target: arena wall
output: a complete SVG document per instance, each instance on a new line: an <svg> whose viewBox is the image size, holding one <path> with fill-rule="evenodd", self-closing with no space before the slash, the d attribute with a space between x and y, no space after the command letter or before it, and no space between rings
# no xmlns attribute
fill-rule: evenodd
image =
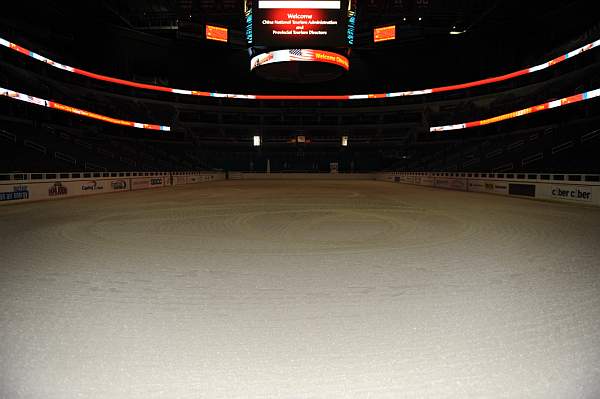
<svg viewBox="0 0 600 399"><path fill-rule="evenodd" d="M4 180L0 181L0 205L35 201L52 200L109 193L132 191L201 183L221 180L225 180L225 173L221 172L114 172L110 173L54 173L8 174L2 175Z"/></svg>
<svg viewBox="0 0 600 399"><path fill-rule="evenodd" d="M553 201L584 205L600 206L600 176L596 175L522 174L490 173L463 173L387 172L375 174L367 173L259 173L236 172L228 174L231 180L373 180L422 186L468 192L483 193L532 199ZM143 190L223 180L228 176L223 172L122 172L116 173L108 173L27 174L1 175L5 179L0 182L0 205L36 201L49 200L110 193Z"/></svg>
<svg viewBox="0 0 600 399"><path fill-rule="evenodd" d="M369 173L261 173L244 172L240 173L230 173L230 179L247 180L375 180L377 174Z"/></svg>
<svg viewBox="0 0 600 399"><path fill-rule="evenodd" d="M574 204L600 206L600 175L551 174L526 174L504 173L452 173L444 172L436 173L416 172L412 173L402 172L390 172L377 174L377 180L396 183L409 184L461 191L474 192L550 201L565 202Z"/></svg>

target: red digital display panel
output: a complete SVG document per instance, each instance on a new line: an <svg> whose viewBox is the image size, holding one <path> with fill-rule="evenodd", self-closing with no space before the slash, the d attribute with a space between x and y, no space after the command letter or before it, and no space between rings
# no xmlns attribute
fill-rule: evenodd
<svg viewBox="0 0 600 399"><path fill-rule="evenodd" d="M441 132L464 129L498 123L507 120L524 116L529 114L560 107L567 105L600 97L600 89L597 89L582 93L537 105L486 119L449 125L430 127L430 132Z"/></svg>
<svg viewBox="0 0 600 399"><path fill-rule="evenodd" d="M277 50L255 56L251 61L251 71L261 66L281 62L318 62L336 65L346 70L349 70L349 60L342 55L328 51L307 49L294 49L290 50Z"/></svg>
<svg viewBox="0 0 600 399"><path fill-rule="evenodd" d="M207 40L211 40L223 42L228 42L228 29L226 28L209 25L206 25L206 38Z"/></svg>
<svg viewBox="0 0 600 399"><path fill-rule="evenodd" d="M253 24L253 39L255 44L273 47L297 47L308 46L331 47L341 47L347 45L348 7L348 0L291 0L287 1L271 0L255 0L253 4L254 9Z"/></svg>
<svg viewBox="0 0 600 399"><path fill-rule="evenodd" d="M100 114L66 105L45 99L40 98L0 87L0 97L5 97L48 108L59 110L78 115L82 117L98 120L105 122L122 126L127 126L141 129L165 131L169 131L172 129L168 126L156 125L120 119Z"/></svg>
<svg viewBox="0 0 600 399"><path fill-rule="evenodd" d="M242 94L202 91L202 90L181 89L136 82L100 74L62 64L33 51L0 37L0 46L7 48L55 68L71 73L106 82L148 90L192 96L257 100L363 100L425 95L433 93L448 92L487 85L510 80L524 75L531 74L547 69L600 47L600 38L594 41L569 51L550 60L537 65L502 75L464 83L425 89L380 93L363 94L311 95L302 95L282 94L276 95L254 94Z"/></svg>
<svg viewBox="0 0 600 399"><path fill-rule="evenodd" d="M396 39L396 25L391 25L393 26L389 26L377 28L374 29L374 41L375 43L387 41Z"/></svg>

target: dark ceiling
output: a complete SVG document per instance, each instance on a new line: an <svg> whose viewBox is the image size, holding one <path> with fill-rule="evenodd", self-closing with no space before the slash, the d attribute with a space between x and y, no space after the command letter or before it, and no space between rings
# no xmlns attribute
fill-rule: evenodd
<svg viewBox="0 0 600 399"><path fill-rule="evenodd" d="M451 29L462 31L491 30L500 33L555 22L557 31L576 24L578 20L593 18L593 12L589 13L589 1L581 0L544 1L536 0L525 1L521 0L358 0L358 18L357 37L367 37L358 43L364 45L370 43L371 31L373 27L396 22L400 31L399 41L412 41L437 35L447 35ZM220 24L228 27L233 31L234 43L236 37L241 38L244 28L243 14L243 0L89 0L79 7L73 8L71 2L54 1L55 7L69 13L78 14L95 17L124 27L168 37L176 37L179 31L194 31L188 27L210 23Z"/></svg>
<svg viewBox="0 0 600 399"><path fill-rule="evenodd" d="M489 77L530 66L573 48L573 42L600 22L597 13L591 12L589 0L540 1L504 0L358 0L356 41L350 56L351 70L344 76L322 85L304 86L274 84L257 77L249 71L249 58L244 36L243 0L89 0L81 2L23 0L10 5L15 10L0 15L0 33L18 42L52 56L58 60L105 74L185 88L218 91L236 92L340 94L421 89ZM228 44L206 41L203 36L203 27L206 22L230 27L230 39ZM372 28L393 23L398 27L397 40L374 45L372 37ZM453 36L448 33L453 29L467 33Z"/></svg>

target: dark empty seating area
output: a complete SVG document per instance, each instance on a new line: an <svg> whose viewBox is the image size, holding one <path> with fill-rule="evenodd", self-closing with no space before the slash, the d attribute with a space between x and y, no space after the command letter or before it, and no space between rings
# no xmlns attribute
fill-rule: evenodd
<svg viewBox="0 0 600 399"><path fill-rule="evenodd" d="M542 123L529 127L529 120L519 123L520 127L513 130L505 129L500 133L478 136L467 139L453 140L451 133L447 138L414 148L409 160L392 166L390 170L421 171L450 171L469 172L473 171L500 172L600 173L600 160L597 155L600 150L600 118L591 116L587 118L568 122ZM539 121L546 122L547 117Z"/></svg>
<svg viewBox="0 0 600 399"><path fill-rule="evenodd" d="M127 170L150 171L176 171L196 169L202 169L197 160L186 154L190 146L185 143L171 143L155 142L131 138L121 138L95 132L91 129L81 129L51 124L1 119L0 124L0 170L8 172L97 171L120 171Z"/></svg>

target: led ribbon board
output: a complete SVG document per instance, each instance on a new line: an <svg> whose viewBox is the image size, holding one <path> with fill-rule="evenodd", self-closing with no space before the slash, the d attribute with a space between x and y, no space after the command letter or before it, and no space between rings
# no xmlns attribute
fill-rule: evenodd
<svg viewBox="0 0 600 399"><path fill-rule="evenodd" d="M600 96L600 89L586 92L541 104L487 119L462 123L450 125L433 127L430 128L430 132L441 132L464 129L492 124L538 112L559 107L587 100Z"/></svg>
<svg viewBox="0 0 600 399"><path fill-rule="evenodd" d="M32 104L48 108L60 110L66 112L75 114L80 116L118 125L150 130L169 131L172 129L168 126L154 125L124 120L111 117L58 103L6 89L0 87L0 96L3 96Z"/></svg>
<svg viewBox="0 0 600 399"><path fill-rule="evenodd" d="M282 62L318 62L336 65L346 70L349 70L349 62L348 58L336 53L321 50L303 49L291 49L289 50L278 50L258 55L252 58L250 69L253 70L261 66Z"/></svg>
<svg viewBox="0 0 600 399"><path fill-rule="evenodd" d="M235 94L178 89L168 87L145 84L107 76L90 72L84 70L61 64L0 37L0 45L15 51L59 69L98 80L126 86L144 89L192 96L257 100L334 100L338 101L376 99L424 95L433 93L455 91L467 88L476 87L509 80L524 75L530 74L553 66L600 46L600 39L536 66L503 75L465 83L428 89L374 94L334 95L284 95Z"/></svg>

